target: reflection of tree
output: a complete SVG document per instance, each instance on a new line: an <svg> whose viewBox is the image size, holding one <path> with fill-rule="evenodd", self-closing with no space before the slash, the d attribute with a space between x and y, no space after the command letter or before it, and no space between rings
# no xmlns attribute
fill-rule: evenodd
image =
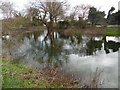
<svg viewBox="0 0 120 90"><path fill-rule="evenodd" d="M118 51L120 47L120 43L119 42L109 41L108 40L107 46L108 44L108 48L113 50L113 52L114 52Z"/></svg>
<svg viewBox="0 0 120 90"><path fill-rule="evenodd" d="M59 66L63 65L63 64L68 62L68 56L71 54L76 54L80 56L84 56L93 55L97 52L95 51L101 50L102 46L103 43L104 47L104 51L105 50L107 54L108 53L110 52L109 49L112 49L114 53L115 52L118 51L120 47L120 43L119 43L112 41L106 41L106 37L103 37L103 39L98 41L95 40L95 37L88 37L80 35L76 36L66 36L62 34L59 34L54 32L53 36L49 37L48 35L46 40L44 37L48 34L44 32L38 33L40 32L32 32L30 33L25 33L23 34L19 37L13 38L15 39L14 41L16 42L12 43L10 40L9 42L7 41L10 45L8 48L10 49L10 54L11 52L13 56L18 58L19 59L26 60L26 62L30 60L34 62L34 60L38 60L36 61L43 65L45 64L45 66Z"/></svg>
<svg viewBox="0 0 120 90"><path fill-rule="evenodd" d="M97 50L101 50L102 46L102 40L98 41L96 41L94 37L84 37L81 35L77 35L79 36L72 36L66 37L64 35L63 39L65 37L65 40L67 37L67 44L70 45L71 49L69 49L69 52L72 52L72 54L79 54L80 56L84 55L83 56L89 55L93 55Z"/></svg>
<svg viewBox="0 0 120 90"><path fill-rule="evenodd" d="M109 50L109 49L107 45L106 37L107 36L103 37L104 47L104 51L105 49L106 54L111 52Z"/></svg>
<svg viewBox="0 0 120 90"><path fill-rule="evenodd" d="M33 56L31 57L36 59L35 60L39 61L41 63L45 63L48 65L46 66L58 65L56 66L61 65L64 63L62 62L67 62L68 59L67 58L66 54L64 52L62 46L63 48L63 42L62 40L58 40L56 36L56 34L54 34L55 36L51 38L51 37L48 36L47 39L46 39L42 41L38 41L38 39L36 43L36 39L32 40L30 37L30 39L28 38L30 42L29 44L31 45L31 48L27 50L27 53L31 55L29 56ZM44 35L46 34L44 34L43 37L45 37ZM35 36L34 38L36 38ZM33 55L34 53L34 57Z"/></svg>
<svg viewBox="0 0 120 90"><path fill-rule="evenodd" d="M102 40L96 41L94 37L86 37L89 39L85 40L84 39L81 35L77 36L67 36L67 37L63 35L59 34L59 36L58 38L55 33L54 35L56 35L52 37L52 40L48 35L47 39L46 39L42 41L36 40L38 39L37 34L33 34L37 36L33 38L35 39L33 40L32 40L30 44L32 47L28 51L27 53L32 54L30 55L34 57L32 58L36 60L39 62L45 64L46 62L46 66L60 66L64 64L62 63L68 62L68 57L65 55L75 54L79 54L80 56L82 55L86 56L88 55L92 55L96 53L96 51L101 50L103 41L104 41L104 51L105 49L106 53L109 53L109 49L113 49L113 51L117 51L119 49L120 45L119 43L116 43L112 41L106 42L106 38L104 37ZM69 45L71 48L68 49L64 48L63 48L65 44ZM43 37L45 37L44 35ZM34 54L34 56L32 55ZM30 39L31 41L31 38Z"/></svg>
<svg viewBox="0 0 120 90"><path fill-rule="evenodd" d="M32 38L33 35L35 41L37 41L38 37L40 36L42 32L33 32L29 33L25 33L24 36L30 39Z"/></svg>
<svg viewBox="0 0 120 90"><path fill-rule="evenodd" d="M102 43L104 43L104 49L106 53L109 53L109 49L112 49L114 53L115 52L118 51L118 50L120 46L120 44L112 41L107 42L106 39L106 38L105 36L102 40L96 41L94 37L86 37L89 38L86 42L83 37L81 35L77 36L66 36L62 34L59 34L59 36L60 38L53 36L53 38L52 39L48 37L47 38L46 40L40 42L39 40L39 45L37 44L38 42L33 44L34 41L31 42L32 47L36 47L36 50L37 48L40 52L37 53L44 53L40 55L43 55L42 58L43 59L49 60L46 62L51 63L56 59L56 60L60 60L60 57L65 58L65 55L74 54L84 55L84 56L88 55L92 55L96 53L96 51L101 50L102 46ZM72 48L67 49L67 50L64 48L62 47L66 44L68 45ZM36 41L37 37L38 39L37 34L35 34L36 36L34 40ZM55 33L54 35L56 35ZM39 58L41 58L40 56ZM37 45L39 46L36 46Z"/></svg>
<svg viewBox="0 0 120 90"><path fill-rule="evenodd" d="M106 38L107 37L103 37L104 45L104 49L106 53L110 53L110 50L108 49L112 49L114 53L115 52L118 51L120 47L120 43L118 42L112 41L108 41L107 43Z"/></svg>
<svg viewBox="0 0 120 90"><path fill-rule="evenodd" d="M59 38L65 39L69 39L70 36L62 34L63 33L58 32L59 34Z"/></svg>
<svg viewBox="0 0 120 90"><path fill-rule="evenodd" d="M85 44L87 45L86 52L87 55L94 55L92 54L98 50L101 50L102 46L102 41L96 41L94 40L96 39L92 38Z"/></svg>
<svg viewBox="0 0 120 90"><path fill-rule="evenodd" d="M45 42L45 47L43 52L44 52L45 56L47 56L47 62L48 64L51 64L52 62L54 62L54 64L59 64L62 65L62 61L64 60L65 61L67 59L64 53L64 55L62 55L63 50L62 50L63 42L57 40L57 39L51 39L51 40L49 39L50 40L50 43ZM63 57L60 59L61 56ZM61 60L61 59L63 59L63 60ZM64 59L63 59L64 58Z"/></svg>

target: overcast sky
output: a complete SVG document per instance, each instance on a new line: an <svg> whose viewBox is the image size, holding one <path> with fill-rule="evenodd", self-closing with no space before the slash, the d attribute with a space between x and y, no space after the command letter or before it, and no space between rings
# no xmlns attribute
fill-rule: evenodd
<svg viewBox="0 0 120 90"><path fill-rule="evenodd" d="M120 0L70 0L68 1L72 4L71 5L75 6L73 5L80 4L89 4L94 6L98 8L99 10L99 7L101 11L102 10L108 12L111 7L114 6L116 9L117 12L118 8L118 3Z"/></svg>
<svg viewBox="0 0 120 90"><path fill-rule="evenodd" d="M118 9L118 3L120 0L68 0L68 1L71 5L72 6L83 4L89 4L96 7L96 8L102 10L100 11L105 11L106 13L107 14L110 8L113 6L116 8L116 12ZM16 7L14 8L22 10L24 7L25 6L29 5L28 4L27 5L28 1L32 1L34 0L8 0L16 4ZM7 0L3 0L1 1L5 1Z"/></svg>

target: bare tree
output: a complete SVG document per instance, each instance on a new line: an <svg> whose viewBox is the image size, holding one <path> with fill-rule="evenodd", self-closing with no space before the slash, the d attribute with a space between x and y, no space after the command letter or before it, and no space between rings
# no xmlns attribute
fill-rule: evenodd
<svg viewBox="0 0 120 90"><path fill-rule="evenodd" d="M70 20L75 20L76 17L78 13L78 8L74 7L72 10L72 11L69 16L69 20L72 21Z"/></svg>
<svg viewBox="0 0 120 90"><path fill-rule="evenodd" d="M74 7L75 11L78 16L78 17L82 17L83 19L87 19L89 12L89 8L90 10L91 5L90 5L80 4L82 5L78 5Z"/></svg>
<svg viewBox="0 0 120 90"><path fill-rule="evenodd" d="M38 18L38 9L31 7L29 9L28 7L27 13L28 11L27 17L30 18L31 23L32 22L34 18Z"/></svg>
<svg viewBox="0 0 120 90"><path fill-rule="evenodd" d="M59 2L56 0L51 0L48 2L41 2L41 0L35 0L34 4L33 2L32 5L33 7L37 9L38 9L38 14L39 18L46 27L47 27L49 33L50 32L51 32L53 28L53 26L55 22L56 19L63 14L64 14L64 11L66 6L66 2Z"/></svg>
<svg viewBox="0 0 120 90"><path fill-rule="evenodd" d="M13 16L13 14L15 11L13 7L13 4L9 2L2 2L1 0L0 5L0 10L1 10L4 17L5 18L9 18Z"/></svg>

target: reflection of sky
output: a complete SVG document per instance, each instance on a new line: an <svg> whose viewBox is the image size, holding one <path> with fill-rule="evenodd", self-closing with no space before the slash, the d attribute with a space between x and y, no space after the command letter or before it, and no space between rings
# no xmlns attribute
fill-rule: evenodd
<svg viewBox="0 0 120 90"><path fill-rule="evenodd" d="M107 42L110 41L120 42L120 37L107 36L106 39ZM96 42L97 41L102 40L103 37L95 37Z"/></svg>
<svg viewBox="0 0 120 90"><path fill-rule="evenodd" d="M111 41L120 42L120 37L116 37L108 36L110 37L106 37L106 40L107 42L113 40Z"/></svg>
<svg viewBox="0 0 120 90"><path fill-rule="evenodd" d="M118 87L118 54L117 52L108 54L104 54L104 51L103 53L99 52L101 53L98 52L96 56L91 56L79 57L78 55L72 54L69 56L70 62L71 63L66 64L68 65L64 67L71 72L75 72L79 73L80 77L87 78L85 77L89 77L87 79L91 77L89 76L90 74L91 73L96 71L96 68L98 68L104 71L102 74L102 78L106 81L103 82L105 83L104 87L111 88L109 87L116 88Z"/></svg>
<svg viewBox="0 0 120 90"><path fill-rule="evenodd" d="M95 40L98 41L102 40L103 37L95 37Z"/></svg>

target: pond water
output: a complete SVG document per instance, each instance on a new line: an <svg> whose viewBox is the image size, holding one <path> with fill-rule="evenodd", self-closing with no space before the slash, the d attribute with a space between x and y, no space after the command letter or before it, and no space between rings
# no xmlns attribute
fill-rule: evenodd
<svg viewBox="0 0 120 90"><path fill-rule="evenodd" d="M73 73L75 78L79 80L83 79L82 80L82 82L87 83L89 84L96 71L101 72L100 80L102 84L102 87L107 88L117 88L118 86L118 57L120 45L120 37L106 36L88 36L84 35L70 36L65 35L61 33L54 33L55 39L54 37L54 41L52 41L52 43L50 39L44 40L45 35L46 37L47 31L43 31L45 32L27 32L20 35L14 36L7 40L3 40L3 55L8 54L12 55L16 61L17 60L20 64L21 63L25 64L33 68L39 69L43 69L47 67L51 67L58 66L62 68L62 73Z"/></svg>

